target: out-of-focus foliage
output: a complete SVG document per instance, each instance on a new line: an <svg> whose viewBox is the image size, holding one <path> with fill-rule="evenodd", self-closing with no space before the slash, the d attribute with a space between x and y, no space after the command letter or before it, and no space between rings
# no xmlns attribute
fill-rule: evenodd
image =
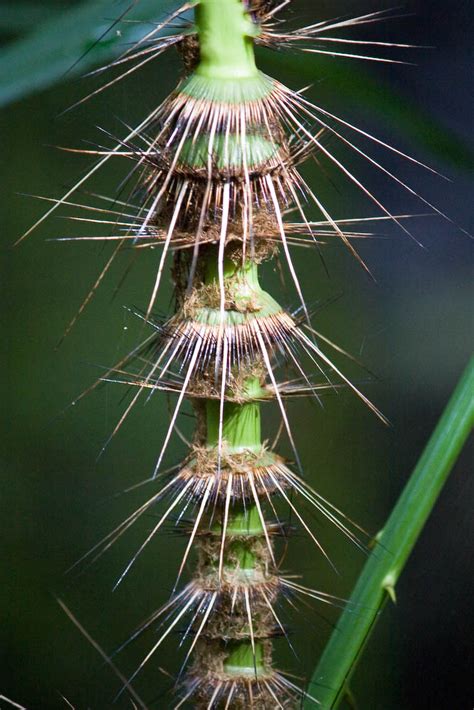
<svg viewBox="0 0 474 710"><path fill-rule="evenodd" d="M31 21L22 25L20 36L6 46L0 54L1 77L0 82L0 105L6 104L34 92L105 62L117 55L131 41L137 38L137 33L144 33L133 23L120 26L120 33L112 26L115 18L125 11L130 4L129 0L109 4L99 0L92 0L79 3L68 9L57 8L48 19L48 10L44 10L46 19L37 23L38 9L33 9ZM140 18L146 21L155 20L177 4L174 0L139 0ZM20 2L11 5L13 22L27 17L32 4ZM2 11L4 26L8 24L8 8ZM137 13L129 13L127 20L137 19ZM24 13L20 12L23 5L26 9Z"/></svg>

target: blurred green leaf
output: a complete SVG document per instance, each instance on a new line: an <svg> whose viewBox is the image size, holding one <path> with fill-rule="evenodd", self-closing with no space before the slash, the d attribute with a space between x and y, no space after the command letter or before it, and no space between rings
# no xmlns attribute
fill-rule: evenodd
<svg viewBox="0 0 474 710"><path fill-rule="evenodd" d="M52 16L23 37L5 47L0 53L1 76L0 81L0 106L46 88L59 81L111 60L131 42L137 40L143 30L133 23L120 24L120 34L112 26L113 21L132 4L132 0L106 3L102 0L89 0ZM264 66L271 73L277 68L302 80L314 82L316 78L322 78L340 100L362 106L371 111L434 156L465 170L474 168L474 155L470 147L450 130L435 120L421 108L412 104L358 66L356 72L352 63L346 64L329 59L310 60L300 55L262 52ZM127 17L147 21L157 21L178 6L177 0L140 0ZM9 3L0 13L7 17L9 11L18 20L29 3ZM37 5L30 17L30 26L37 22L39 9Z"/></svg>
<svg viewBox="0 0 474 710"><path fill-rule="evenodd" d="M115 19L132 4L131 0L106 3L102 0L92 0L56 14L49 20L41 24L26 36L7 46L0 52L0 65L2 69L0 80L0 106L46 88L65 78L83 72L91 67L108 61L122 51L129 41L137 37L137 26L133 24L120 25L120 35L113 29L107 33ZM145 20L157 20L176 6L176 0L141 0L138 4L139 14L134 8L133 17Z"/></svg>
<svg viewBox="0 0 474 710"><path fill-rule="evenodd" d="M30 28L34 25L52 17L57 11L57 7L48 4L44 2L40 3L29 0L24 1L20 0L2 0L0 7L0 29L5 32L12 34Z"/></svg>

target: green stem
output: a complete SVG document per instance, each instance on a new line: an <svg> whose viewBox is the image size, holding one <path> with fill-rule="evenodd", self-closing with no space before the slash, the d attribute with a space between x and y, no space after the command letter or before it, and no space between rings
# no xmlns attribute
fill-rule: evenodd
<svg viewBox="0 0 474 710"><path fill-rule="evenodd" d="M226 551L224 557L224 568L238 569L241 578L250 582L258 569L257 560L252 542L263 535L261 517L256 505L242 504L232 507L226 527ZM260 404L251 402L242 404L224 402L222 435L226 453L239 453L250 450L261 451ZM258 643L253 645L250 637L237 643L232 647L223 667L229 675L254 677L263 671L263 646ZM215 449L219 444L219 429L220 401L210 400L206 402L207 418L207 433L206 446ZM249 378L248 389L261 388L258 379ZM220 530L221 526L219 522L214 528Z"/></svg>
<svg viewBox="0 0 474 710"><path fill-rule="evenodd" d="M311 695L319 701L318 707L324 710L337 707L342 699L349 679L352 674L378 618L380 610L388 598L395 600L395 585L411 552L452 469L474 424L474 359L472 359L457 386L412 475L383 529L377 537L378 544L367 561L349 601L313 674ZM316 704L307 698L304 708L314 708Z"/></svg>
<svg viewBox="0 0 474 710"><path fill-rule="evenodd" d="M256 506L248 505L245 507L236 505L236 509L229 515L229 519L226 530L226 535L236 537L250 537L261 536L263 532L262 522Z"/></svg>
<svg viewBox="0 0 474 710"><path fill-rule="evenodd" d="M222 437L227 452L234 453L241 453L246 451L257 452L261 450L261 426L260 407L258 402L252 401L262 396L262 390L258 377L250 377L245 381L244 390L239 393L242 399L250 400L240 404L233 402L224 402L223 412ZM237 303L244 303L255 295L265 295L258 283L258 265L248 260L243 264L237 264L225 257L224 264L224 277L226 285L231 287L233 300ZM219 445L219 422L221 406L219 400L207 400L206 405L207 427L207 446L214 448ZM206 266L205 284L219 284L219 278L217 262L217 250L213 250L208 258ZM216 310L216 317L220 319L220 312Z"/></svg>
<svg viewBox="0 0 474 710"><path fill-rule="evenodd" d="M255 77L258 73L256 66L252 39L255 35L257 28L249 17L241 0L201 0L194 13L199 37L200 61L195 73L212 79L230 79Z"/></svg>
<svg viewBox="0 0 474 710"><path fill-rule="evenodd" d="M220 400L206 400L206 445L208 449L216 449L221 445L226 454L262 453L260 404L256 400L263 395L259 378L250 374L245 378L239 394L243 402L224 401L222 408ZM225 530L226 544L224 555L224 570L239 575L241 583L250 584L262 573L255 544L264 534L261 513L256 504L242 503L231 506ZM236 263L225 257L223 266L225 286L235 307L242 307L242 313L226 310L226 316L239 315L245 320L248 316L245 306L256 298L268 298L260 287L258 280L258 265L250 261ZM230 676L254 678L265 673L263 644L251 638L251 630L249 626L247 638L229 644L228 653L224 663L224 672ZM206 264L205 283L209 285L219 285L219 273L216 248L208 256ZM222 534L222 521L214 524L214 532ZM222 317L220 310L214 314L219 321ZM219 423L222 415L222 431Z"/></svg>
<svg viewBox="0 0 474 710"><path fill-rule="evenodd" d="M232 649L224 664L224 671L230 675L239 675L237 676L247 675L251 678L255 678L255 675L260 675L264 672L263 651L263 646L260 642L255 644L255 649L252 648L251 644L246 641L244 642L238 642L234 644Z"/></svg>
<svg viewBox="0 0 474 710"><path fill-rule="evenodd" d="M224 556L224 569L235 571L236 560L239 568L239 576L242 582L251 582L261 575L254 547L255 538L261 538L264 532L259 511L255 505L248 505L244 506L239 504L231 510L225 532L226 538L226 552ZM221 535L223 530L219 521L213 527L213 532Z"/></svg>
<svg viewBox="0 0 474 710"><path fill-rule="evenodd" d="M225 325L237 325L245 323L257 314L261 317L270 316L281 312L281 306L266 292L260 286L258 279L258 265L250 260L237 264L228 258L224 258L224 283L227 295L238 310L225 310ZM206 285L219 285L217 249L211 251L207 258L205 278ZM201 316L208 325L217 325L221 323L222 316L219 308L202 310ZM252 396L260 397L263 392L258 393L254 392ZM200 317L197 312L196 318Z"/></svg>
<svg viewBox="0 0 474 710"><path fill-rule="evenodd" d="M261 431L260 408L259 403L251 402L240 404L227 401L224 405L222 433L222 443L228 453L242 453L246 451L257 452L261 451ZM206 402L207 424L207 446L214 448L219 445L219 429L220 401L210 400ZM259 392L261 388L258 379L252 378L252 382Z"/></svg>
<svg viewBox="0 0 474 710"><path fill-rule="evenodd" d="M235 284L246 284L248 288L256 291L261 290L258 278L258 264L248 259L243 263L239 260L238 264L229 258L225 256L223 266L224 278L227 282L231 280ZM205 281L206 284L219 284L218 261L218 250L214 248L211 252L207 260L206 266Z"/></svg>

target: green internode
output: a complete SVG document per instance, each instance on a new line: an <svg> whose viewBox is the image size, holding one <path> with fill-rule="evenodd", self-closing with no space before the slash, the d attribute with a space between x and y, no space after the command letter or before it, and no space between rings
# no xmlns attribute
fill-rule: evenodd
<svg viewBox="0 0 474 710"><path fill-rule="evenodd" d="M234 507L231 511L226 529L226 535L230 537L254 537L263 535L263 528L260 516L256 507L251 505L244 506L239 504ZM247 558L255 561L255 556L249 552ZM248 565L243 562L241 566L245 569L249 569ZM219 531L221 527L219 523L216 527Z"/></svg>
<svg viewBox="0 0 474 710"><path fill-rule="evenodd" d="M255 318L262 318L280 313L283 309L274 298L260 287L258 276L258 264L249 260L236 262L225 256L223 267L225 289L227 298L231 300L236 308L227 310L222 314L220 308L200 308L195 315L195 321L209 325L235 326L244 324ZM207 258L205 280L205 285L219 285L218 251L216 247Z"/></svg>
<svg viewBox="0 0 474 710"><path fill-rule="evenodd" d="M261 449L261 428L260 405L254 401L241 404L226 401L223 408L222 437L221 446L229 453L243 453L247 451L257 454ZM207 447L212 448L219 446L219 430L220 402L216 400L210 400L206 403L207 423ZM259 380L253 377L254 389L257 392L261 391Z"/></svg>
<svg viewBox="0 0 474 710"><path fill-rule="evenodd" d="M257 642L253 648L249 641L232 643L232 648L224 664L224 671L230 675L242 676L243 675L255 678L255 675L261 675L265 673L263 644Z"/></svg>
<svg viewBox="0 0 474 710"><path fill-rule="evenodd" d="M225 534L227 539L223 565L226 576L230 575L241 584L249 584L262 581L262 566L255 549L255 540L261 538L264 534L261 518L256 506L250 504L244 507L240 504L234 507L230 512ZM213 525L213 532L221 536L222 528L220 522Z"/></svg>
<svg viewBox="0 0 474 710"><path fill-rule="evenodd" d="M179 158L180 164L196 170L206 170L211 162L211 168L228 173L232 171L241 172L245 166L250 171L268 163L271 159L276 157L278 149L274 142L260 135L249 133L244 138L240 135L230 134L217 134L212 138L207 134L191 138L184 142Z"/></svg>
<svg viewBox="0 0 474 710"><path fill-rule="evenodd" d="M198 30L200 53L200 61L196 73L207 78L217 78L232 79L238 77L248 78L258 74L255 62L253 40L258 33L259 29L251 20L241 0L200 0L195 11L196 26Z"/></svg>
<svg viewBox="0 0 474 710"><path fill-rule="evenodd" d="M234 261L227 257L224 257L223 269L224 279L228 282L231 280L236 287L240 286L255 290L261 290L258 278L258 265L253 261L247 259L242 264L242 260ZM219 282L218 262L217 257L218 251L216 248L209 256L206 263L205 284L210 285Z"/></svg>

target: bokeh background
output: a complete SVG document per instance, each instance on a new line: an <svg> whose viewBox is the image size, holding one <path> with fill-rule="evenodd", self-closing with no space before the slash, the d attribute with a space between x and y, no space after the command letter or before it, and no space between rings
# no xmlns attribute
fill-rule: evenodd
<svg viewBox="0 0 474 710"><path fill-rule="evenodd" d="M68 707L97 709L132 707L125 697L112 704L120 683L58 606L59 596L108 654L170 593L183 540L170 527L153 544L121 587L112 593L113 582L153 521L150 516L95 565L80 575L64 571L144 499L143 492L117 496L119 492L150 475L168 420L168 402L158 396L145 407L139 407L102 456L97 456L123 410L123 389L102 387L74 408L68 404L142 335L139 324L126 307L144 307L159 254L142 253L117 291L130 255L116 264L72 333L57 351L55 345L110 253L101 246L54 242L50 239L81 232L66 219L52 218L18 249L10 245L41 213L43 205L18 193L58 196L83 172L88 162L49 147L55 145L80 146L84 140L101 141L97 125L119 133L122 121L135 124L174 86L180 62L172 52L134 78L59 119L58 114L94 86L69 75L47 88L40 57L23 57L38 78L34 90L0 109L1 153L3 420L1 519L2 528L0 693L33 710ZM379 237L359 246L377 281L371 281L342 247L329 243L324 250L329 273L327 277L316 253L294 254L304 291L315 306L317 329L363 359L378 379L347 367L393 423L386 429L349 394L325 398L324 409L299 401L289 407L306 475L321 493L374 534L382 525L417 460L469 356L472 343L472 242L449 222L428 216L409 225L424 249L398 230L384 226ZM312 82L311 99L427 162L451 178L450 183L364 144L389 167L472 234L472 58L473 9L471 1L409 0L398 13L405 17L350 35L419 44L430 48L402 54L417 66L379 65L307 56L296 70L285 56L262 54L261 65L295 88ZM361 710L467 710L473 706L473 482L471 446L462 454L399 583L397 605L386 607L353 680L353 693ZM295 533L284 563L313 587L348 597L365 557L320 520L314 522L340 573L335 576L302 534ZM277 645L278 664L307 679L330 634L338 610L313 607L287 617L296 659L281 640ZM74 11L77 2L22 3L1 1L0 10L1 62L19 38L37 30L57 13ZM325 162L305 169L307 178L338 217L373 215L376 211ZM171 690L180 661L177 636L172 637L135 685L150 707L172 708ZM345 150L338 153L395 213L426 212L426 208ZM360 14L392 5L383 1L297 2L293 2L293 18L311 21L349 13ZM115 659L121 670L130 674L152 641L153 633ZM265 271L265 287L291 306L296 301L289 282L285 293L270 266ZM95 189L112 196L118 178L112 169L95 183ZM124 2L102 3L104 26L124 8ZM170 465L182 458L185 446L175 437L166 457ZM266 430L270 436L279 423L276 410L265 409ZM173 292L169 282L160 299L160 313L168 312ZM192 420L184 415L179 423L186 433L192 430ZM69 41L65 19L64 49Z"/></svg>

